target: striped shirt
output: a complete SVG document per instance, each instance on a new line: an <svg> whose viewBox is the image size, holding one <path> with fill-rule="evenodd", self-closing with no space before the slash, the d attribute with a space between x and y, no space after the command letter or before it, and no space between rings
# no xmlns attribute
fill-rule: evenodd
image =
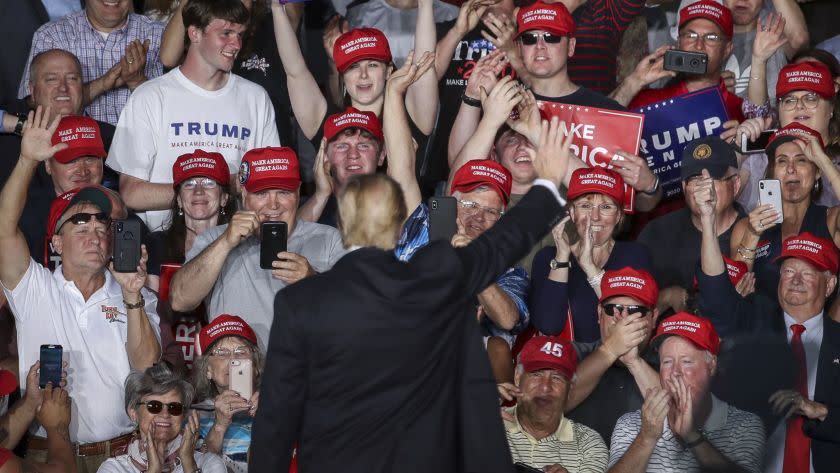
<svg viewBox="0 0 840 473"><path fill-rule="evenodd" d="M515 407L504 409L513 416L513 421L504 421L507 438L513 461L523 463L534 468L542 469L547 466L557 464L561 465L570 473L602 473L606 470L608 452L605 444L599 434L592 429L584 425L563 417L555 433L545 438L538 440L533 437L520 426Z"/></svg>
<svg viewBox="0 0 840 473"><path fill-rule="evenodd" d="M569 58L568 70L570 79L574 83L604 94L610 93L616 86L617 55L623 34L633 20L643 12L645 0L589 0L575 11L573 15L576 26L574 35L576 42L574 55Z"/></svg>
<svg viewBox="0 0 840 473"><path fill-rule="evenodd" d="M712 407L710 415L701 430L709 443L728 459L750 472L758 473L762 469L765 446L765 436L763 424L757 415L739 409L720 400L712 394ZM670 428L666 417L663 433L658 440L647 465L647 473L699 472L700 468L691 450L684 448ZM637 410L620 417L613 432L609 457L609 467L615 465L624 454L640 432L641 424L641 411Z"/></svg>
<svg viewBox="0 0 840 473"><path fill-rule="evenodd" d="M28 60L19 87L18 98L24 98L30 94L29 85L30 65L33 57L42 52L52 49L61 49L73 53L81 62L83 83L87 83L102 76L122 59L127 45L134 40L150 40L145 69L145 76L150 79L160 76L163 72L163 67L159 60L160 46L164 25L144 16L130 13L124 26L105 35L94 29L87 17L85 10L81 10L54 22L49 23L39 28L34 35ZM87 114L97 120L116 125L120 114L131 93L126 86L103 93L86 108Z"/></svg>

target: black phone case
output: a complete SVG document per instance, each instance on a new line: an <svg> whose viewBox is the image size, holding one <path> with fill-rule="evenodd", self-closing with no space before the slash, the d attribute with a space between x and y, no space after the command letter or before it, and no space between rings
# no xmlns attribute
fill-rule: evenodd
<svg viewBox="0 0 840 473"><path fill-rule="evenodd" d="M140 260L141 254L141 248L143 233L143 224L141 221L130 219L118 220L114 221L113 246L113 259L114 269L116 272L129 273L135 272Z"/></svg>
<svg viewBox="0 0 840 473"><path fill-rule="evenodd" d="M705 74L708 66L708 56L704 53L676 50L669 50L665 52L663 69L677 72L681 72L691 74Z"/></svg>
<svg viewBox="0 0 840 473"><path fill-rule="evenodd" d="M428 202L429 208L429 241L442 240L450 241L457 232L457 200L453 197L431 197Z"/></svg>
<svg viewBox="0 0 840 473"><path fill-rule="evenodd" d="M261 269L273 269L272 264L277 258L277 254L287 250L287 238L288 228L286 222L266 222L261 225L260 265Z"/></svg>
<svg viewBox="0 0 840 473"><path fill-rule="evenodd" d="M43 388L50 382L55 386L59 386L61 380L63 347L60 345L42 345L40 351L39 386Z"/></svg>

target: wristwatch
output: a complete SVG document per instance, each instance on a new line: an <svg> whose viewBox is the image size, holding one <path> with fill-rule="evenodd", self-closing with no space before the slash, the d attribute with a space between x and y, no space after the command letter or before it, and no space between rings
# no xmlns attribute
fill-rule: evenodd
<svg viewBox="0 0 840 473"><path fill-rule="evenodd" d="M18 120L14 129L13 133L19 136L22 136L22 129L24 125L28 118L26 114L21 113L16 115L18 119Z"/></svg>
<svg viewBox="0 0 840 473"><path fill-rule="evenodd" d="M130 303L124 300L123 301L124 305L127 310L138 309L143 308L145 304L145 300L142 294L141 294L139 299L138 301L134 303Z"/></svg>
<svg viewBox="0 0 840 473"><path fill-rule="evenodd" d="M645 194L650 195L656 194L659 189L660 185L660 180L658 176L655 176L655 182L653 187L652 190L648 191L646 190L641 192Z"/></svg>
<svg viewBox="0 0 840 473"><path fill-rule="evenodd" d="M466 95L466 91L462 93L461 98L462 102L466 104L467 105L478 108L481 108L481 101L470 96Z"/></svg>
<svg viewBox="0 0 840 473"><path fill-rule="evenodd" d="M549 263L551 270L555 270L563 268L569 268L570 266L570 262L568 261L563 262L559 261L556 259L551 259Z"/></svg>

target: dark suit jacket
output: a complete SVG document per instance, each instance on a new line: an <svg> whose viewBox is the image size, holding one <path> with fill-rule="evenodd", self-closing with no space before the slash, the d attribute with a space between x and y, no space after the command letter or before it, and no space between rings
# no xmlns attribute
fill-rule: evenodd
<svg viewBox="0 0 840 473"><path fill-rule="evenodd" d="M759 377L765 384L768 379L786 382L787 386L776 386L780 388L794 389L793 376L787 373L792 367L783 313L776 303L757 293L745 299L737 294L725 274L710 278L698 270L698 280L700 292L699 303L703 315L710 319L721 337L733 337L743 346L741 363L745 366L744 373L751 369L754 375L746 375L747 382L740 374L731 376L734 380L740 378L743 389L752 393L761 392L761 398L766 400L771 389L757 389L753 382ZM840 325L824 315L824 332L818 361L814 400L827 406L829 414L824 421L806 420L804 430L812 440L811 449L814 468L817 473L837 471L840 458ZM769 434L782 419L775 416L767 425Z"/></svg>
<svg viewBox="0 0 840 473"><path fill-rule="evenodd" d="M250 471L254 473L287 471L293 446L297 441L300 470L306 472L435 472L514 472L499 411L498 396L475 316L473 297L522 256L545 234L562 209L547 188L536 186L496 224L466 248L454 249L445 241L434 242L422 249L407 263L398 261L391 252L366 247L347 254L330 271L299 282L278 293L261 388L261 400L253 432Z"/></svg>

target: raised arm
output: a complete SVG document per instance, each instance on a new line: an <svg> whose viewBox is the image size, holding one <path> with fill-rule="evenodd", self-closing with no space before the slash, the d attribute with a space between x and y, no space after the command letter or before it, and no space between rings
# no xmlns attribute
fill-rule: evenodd
<svg viewBox="0 0 840 473"><path fill-rule="evenodd" d="M332 184L328 169L329 163L325 158L326 145L326 138L322 138L321 143L315 161L313 170L315 178L315 192L298 210L297 217L302 220L312 222L318 222L329 199L332 194Z"/></svg>
<svg viewBox="0 0 840 473"><path fill-rule="evenodd" d="M643 58L642 59L631 74L625 78L609 96L611 98L620 104L626 107L638 93L650 84L658 80L665 78L673 77L677 74L672 71L668 71L664 69L664 56L666 51L673 47L666 45L660 47L653 53Z"/></svg>
<svg viewBox="0 0 840 473"><path fill-rule="evenodd" d="M786 56L789 60L798 52L807 47L810 41L809 33L804 15L801 9L795 0L773 0L773 5L778 14L785 19L784 34L788 41L785 47Z"/></svg>
<svg viewBox="0 0 840 473"><path fill-rule="evenodd" d="M753 43L749 85L747 91L747 98L751 103L759 106L767 102L768 98L766 71L766 64L779 48L789 44L789 40L784 33L786 21L782 16L776 13L771 13L762 23L760 19L756 31L756 35Z"/></svg>
<svg viewBox="0 0 840 473"><path fill-rule="evenodd" d="M286 10L287 6L274 1L271 6L274 26L274 30L278 51L286 73L288 89L293 112L305 136L310 139L316 134L327 112L327 102L312 74L308 68L298 42L297 35Z"/></svg>
<svg viewBox="0 0 840 473"><path fill-rule="evenodd" d="M422 133L429 135L433 131L436 120L439 102L438 80L434 67L427 67L419 76L409 88L405 96L406 109L413 122ZM433 12L433 0L418 0L418 11L415 36L415 57L421 60L427 52L434 58L436 43L436 30Z"/></svg>
<svg viewBox="0 0 840 473"><path fill-rule="evenodd" d="M187 312L198 306L211 291L218 278L228 254L244 240L254 234L259 225L259 220L255 212L245 211L238 211L233 216L224 233L211 243L175 273L170 284L170 301L172 309L179 312Z"/></svg>
<svg viewBox="0 0 840 473"><path fill-rule="evenodd" d="M411 51L402 67L391 75L387 82L383 112L383 116L388 118L383 122L383 130L385 146L388 163L388 175L398 182L403 191L409 215L420 204L422 197L415 175L415 162L416 152L406 113L406 104L405 95L415 81L419 80L432 69L434 58L432 53L426 52L415 64L413 60L415 53Z"/></svg>
<svg viewBox="0 0 840 473"><path fill-rule="evenodd" d="M494 3L494 0L467 0L461 5L458 16L455 23L438 43L436 49L435 68L437 80L442 79L448 67L457 47L466 34L473 30L478 24L479 20L490 5Z"/></svg>
<svg viewBox="0 0 840 473"><path fill-rule="evenodd" d="M182 0L172 15L165 28L161 39L160 54L160 61L165 68L171 69L177 67L182 62L185 50L184 49L185 30L182 17L183 10L189 0Z"/></svg>
<svg viewBox="0 0 840 473"><path fill-rule="evenodd" d="M0 280L7 289L12 290L17 286L30 265L30 255L27 243L17 224L22 214L27 198L27 190L39 163L48 159L68 145L64 144L51 145L51 138L62 118L58 115L49 123L50 108L45 110L39 106L35 112L30 112L27 120L23 127L23 136L20 156L0 194Z"/></svg>

